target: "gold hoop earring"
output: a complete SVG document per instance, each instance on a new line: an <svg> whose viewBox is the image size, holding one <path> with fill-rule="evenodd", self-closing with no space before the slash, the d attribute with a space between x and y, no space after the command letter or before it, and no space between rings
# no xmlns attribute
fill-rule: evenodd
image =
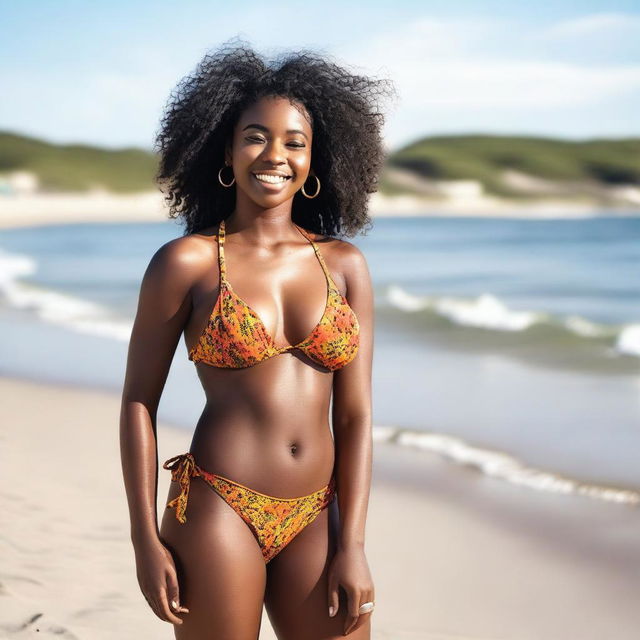
<svg viewBox="0 0 640 640"><path fill-rule="evenodd" d="M229 184L225 184L222 180L221 173L223 169L229 166L225 162L225 166L221 167L218 173L218 179L220 183L223 187L231 187L235 182L235 175L232 180Z"/></svg>
<svg viewBox="0 0 640 640"><path fill-rule="evenodd" d="M315 194L313 195L309 195L305 192L304 185L303 185L301 190L303 194L306 198L311 199L315 198L320 192L321 186L319 178L315 175L313 175L317 182L317 190Z"/></svg>

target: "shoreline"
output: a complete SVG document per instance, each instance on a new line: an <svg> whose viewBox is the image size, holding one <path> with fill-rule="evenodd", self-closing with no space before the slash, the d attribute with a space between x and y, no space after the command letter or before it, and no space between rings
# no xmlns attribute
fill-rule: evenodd
<svg viewBox="0 0 640 640"><path fill-rule="evenodd" d="M373 620L372 640L541 640L635 638L640 618L635 599L640 582L637 566L636 533L640 517L636 509L579 498L542 494L502 483L420 452L374 441L372 488L369 502L366 551L375 582L377 607ZM6 605L0 614L0 636L28 638L59 637L93 640L172 637L172 626L157 619L145 603L137 585L118 447L119 394L64 385L37 383L0 375L0 399L3 409L3 473L0 507L4 515L0 545L4 553L1 593ZM158 461L188 449L191 431L158 421ZM170 474L158 472L158 514L163 508ZM260 640L276 640L264 610Z"/></svg>
<svg viewBox="0 0 640 640"><path fill-rule="evenodd" d="M105 192L40 194L0 196L0 228L11 228L82 223L129 223L170 221L162 194L158 190L122 195ZM428 217L439 216L464 217L497 217L530 219L573 218L602 216L605 209L608 214L631 216L640 216L640 208L629 207L607 208L594 204L560 200L543 200L527 203L517 202L489 196L438 201L429 201L411 196L386 196L376 193L371 196L369 211L372 218L402 216Z"/></svg>

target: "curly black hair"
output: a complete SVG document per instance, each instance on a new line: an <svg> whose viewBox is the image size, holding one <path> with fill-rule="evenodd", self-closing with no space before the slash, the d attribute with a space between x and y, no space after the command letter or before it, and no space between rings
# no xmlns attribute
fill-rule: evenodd
<svg viewBox="0 0 640 640"><path fill-rule="evenodd" d="M224 163L224 149L243 110L264 96L284 97L303 105L310 117L313 134L312 167L323 185L318 198L308 199L298 192L294 197L291 215L295 223L313 232L333 236L339 234L353 236L371 222L367 211L369 194L377 191L378 179L385 157L381 132L385 117L380 111L379 99L394 96L395 90L391 81L352 74L326 56L307 50L282 54L269 62L241 42L234 44L232 39L213 52L208 52L192 74L182 79L169 97L155 141L155 147L160 159L156 181L165 195L170 218L182 217L185 223L185 236L215 224L230 215L235 206L235 189L223 189L216 177L218 170Z"/></svg>

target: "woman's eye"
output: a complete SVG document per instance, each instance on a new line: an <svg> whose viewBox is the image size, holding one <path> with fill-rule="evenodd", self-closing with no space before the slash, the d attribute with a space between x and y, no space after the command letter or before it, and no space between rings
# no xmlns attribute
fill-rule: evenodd
<svg viewBox="0 0 640 640"><path fill-rule="evenodd" d="M262 143L266 142L263 138L255 136L250 136L246 138L246 139L251 142ZM295 148L303 148L305 147L304 143L293 142L288 145L291 146Z"/></svg>

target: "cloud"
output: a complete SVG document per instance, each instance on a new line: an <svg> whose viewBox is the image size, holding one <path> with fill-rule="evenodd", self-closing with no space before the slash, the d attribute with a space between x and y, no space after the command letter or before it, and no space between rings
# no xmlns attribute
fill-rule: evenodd
<svg viewBox="0 0 640 640"><path fill-rule="evenodd" d="M153 134L171 86L161 71L103 71L51 78L45 71L24 76L18 73L8 74L4 79L11 88L12 102L0 103L0 120L2 127L60 142L85 142L102 144L111 147L127 146L132 144L152 147ZM20 105L20 109L15 109L12 105Z"/></svg>
<svg viewBox="0 0 640 640"><path fill-rule="evenodd" d="M472 110L478 107L502 110L565 107L573 108L640 91L640 63L633 65L611 64L597 66L544 58L531 51L518 52L517 40L527 38L532 32L529 27L503 21L494 22L423 20L353 46L346 56L375 73L393 78L400 95L401 107L439 106Z"/></svg>
<svg viewBox="0 0 640 640"><path fill-rule="evenodd" d="M407 64L396 69L394 76L400 86L401 99L412 106L431 105L452 106L471 109L477 106L510 109L522 107L546 109L552 107L575 107L640 90L640 66L589 68L564 63L497 60L480 60L476 58L468 61L433 61L411 67Z"/></svg>
<svg viewBox="0 0 640 640"><path fill-rule="evenodd" d="M632 114L640 108L640 59L629 56L640 37L640 16L620 13L595 13L549 24L540 20L524 22L513 18L464 14L457 18L394 12L372 11L363 16L356 10L339 24L326 13L309 29L277 40L290 43L276 49L293 49L293 37L315 49L323 49L355 71L393 79L398 90L399 101L392 107L385 134L390 145L428 132L472 130L497 132L502 130L576 135L595 135L604 130L638 135L637 117ZM149 146L163 106L177 80L190 70L215 38L205 20L201 23L207 35L190 33L187 42L180 35L170 44L148 38L138 43L127 39L118 50L126 53L126 61L112 55L90 69L84 64L73 70L42 65L35 71L13 65L4 70L5 89L12 99L0 103L1 126L41 134L53 139L98 141L109 146L133 143ZM257 37L250 38L261 51L274 49ZM351 26L357 21L362 35L356 36ZM321 48L312 44L324 32ZM259 22L260 13L245 23ZM229 14L225 24L234 22ZM282 29L291 29L285 20Z"/></svg>
<svg viewBox="0 0 640 640"><path fill-rule="evenodd" d="M539 33L540 38L553 39L604 37L614 36L619 37L630 37L635 34L636 39L640 37L640 17L633 14L613 13L598 13L579 17L554 24L543 30Z"/></svg>

